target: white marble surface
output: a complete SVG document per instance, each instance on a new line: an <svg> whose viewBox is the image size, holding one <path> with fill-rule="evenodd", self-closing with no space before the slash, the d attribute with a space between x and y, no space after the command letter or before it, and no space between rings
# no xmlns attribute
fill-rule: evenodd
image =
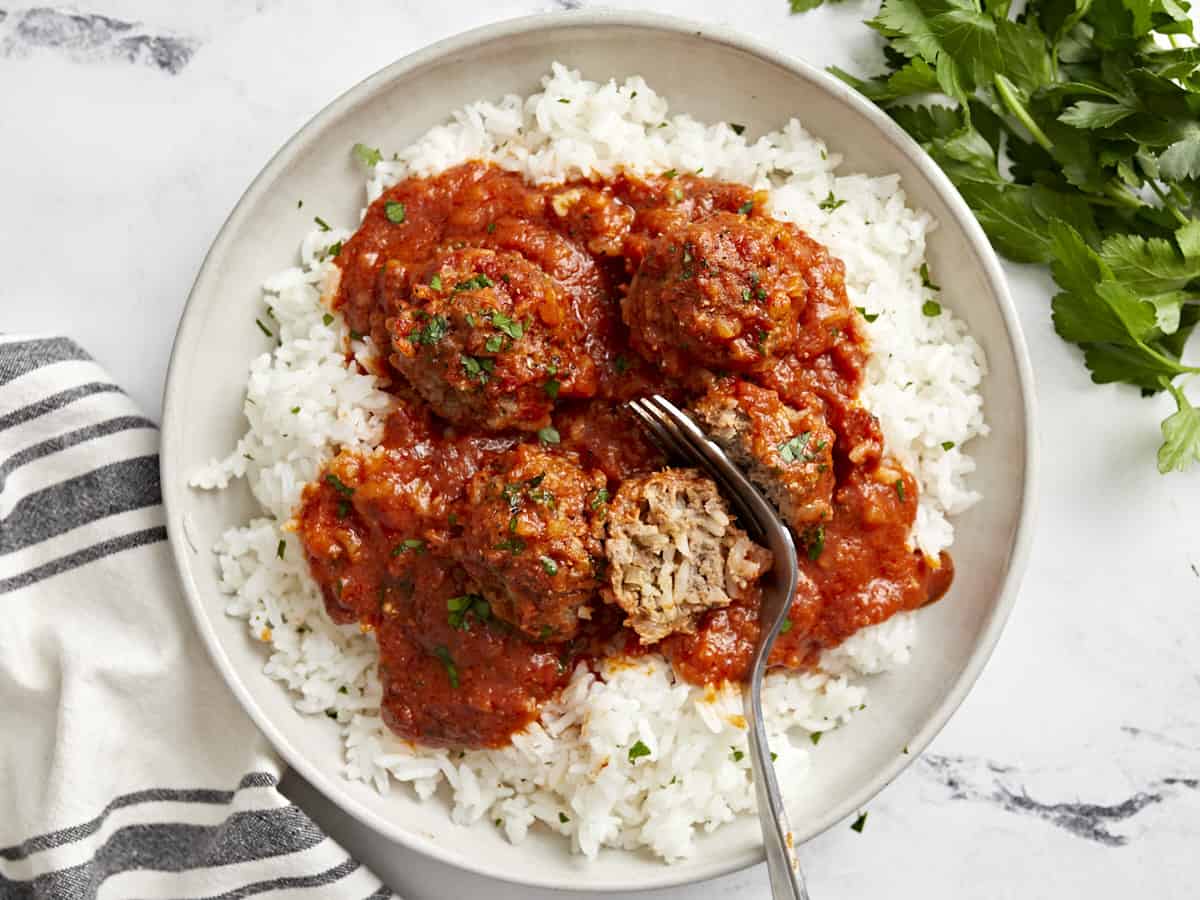
<svg viewBox="0 0 1200 900"><path fill-rule="evenodd" d="M1200 473L1161 477L1151 463L1165 401L1141 401L1132 390L1091 385L1076 353L1054 335L1049 318L1050 281L1035 269L1007 266L1038 376L1043 464L1038 537L1020 601L995 656L965 705L924 757L873 802L864 833L839 825L801 850L816 899L871 897L978 898L1083 897L1196 897L1200 861ZM146 0L81 0L77 21L0 4L0 208L0 329L67 332L88 347L147 410L156 416L172 336L196 269L221 222L265 160L320 107L354 82L411 50L468 27L525 13L588 5L589 0L371 0L367 2L252 0L170 4ZM801 17L787 15L787 0L664 0L622 4L727 23L818 64L849 63L870 44L860 20L872 9L859 0ZM408 898L546 898L553 894L468 877L372 837L298 783L291 784L298 801ZM761 866L693 889L640 895L660 899L748 900L769 895ZM95 16L140 24L122 31Z"/></svg>

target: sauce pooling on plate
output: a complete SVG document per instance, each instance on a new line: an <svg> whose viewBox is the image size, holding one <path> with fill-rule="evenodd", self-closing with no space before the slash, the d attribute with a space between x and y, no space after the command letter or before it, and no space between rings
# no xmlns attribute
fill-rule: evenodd
<svg viewBox="0 0 1200 900"><path fill-rule="evenodd" d="M763 214L765 198L740 185L674 173L537 187L488 164L468 163L434 177L406 179L381 195L338 255L337 309L380 353L374 364L397 399L380 448L369 454L340 453L307 489L296 520L330 618L377 632L385 722L402 737L433 746L500 746L535 717L580 662L659 649L684 679L700 684L745 678L757 632L758 585L702 615L693 632L679 631L646 648L610 599L604 534L612 500L624 481L661 470L667 463L620 404L655 391L691 408L713 434L726 434L753 475L772 480L772 495L800 539L802 576L788 625L773 649L772 664L802 669L861 628L939 598L953 577L950 558L931 560L908 546L919 491L912 476L886 455L877 421L857 401L868 349L860 318L846 298L842 264L798 228Z"/></svg>

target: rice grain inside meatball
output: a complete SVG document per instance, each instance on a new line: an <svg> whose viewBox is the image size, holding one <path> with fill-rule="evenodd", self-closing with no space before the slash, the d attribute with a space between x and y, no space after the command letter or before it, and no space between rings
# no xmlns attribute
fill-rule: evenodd
<svg viewBox="0 0 1200 900"><path fill-rule="evenodd" d="M600 586L596 570L602 563L603 522L598 512L607 480L598 470L584 470L575 453L522 443L472 479L459 517L464 527L459 549L463 568L478 582L495 615L540 640L568 640L576 635L581 620L590 618L590 605Z"/></svg>
<svg viewBox="0 0 1200 900"><path fill-rule="evenodd" d="M814 397L802 409L784 403L776 392L741 380L727 379L712 386L707 394L691 407L691 411L708 433L768 496L791 526L799 532L832 516L832 498L835 482L832 452L836 436L826 422L820 401Z"/></svg>
<svg viewBox="0 0 1200 900"><path fill-rule="evenodd" d="M702 613L747 599L757 590L757 581L773 565L770 552L751 541L744 531L735 524L715 484L695 470L667 469L653 474L628 479L620 485L609 511L605 549L609 562L609 584L604 597L628 613L626 624L637 632L643 643L654 643L675 632L693 633Z"/></svg>

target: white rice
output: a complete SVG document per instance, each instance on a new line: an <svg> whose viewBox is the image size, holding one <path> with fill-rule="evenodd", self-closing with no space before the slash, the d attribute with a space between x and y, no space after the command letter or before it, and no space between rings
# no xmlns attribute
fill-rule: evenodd
<svg viewBox="0 0 1200 900"><path fill-rule="evenodd" d="M216 548L230 615L246 619L252 634L270 649L264 672L295 692L298 712L335 718L345 744L344 774L387 791L394 781L405 783L424 801L442 803L439 785L448 785L455 822L493 821L515 843L538 823L569 838L572 849L592 857L603 847L647 847L669 862L690 855L696 829L712 830L754 807L740 695L676 682L662 657L607 663L597 677L581 666L560 698L504 750L457 752L417 748L395 737L380 721L375 641L355 628L331 625L288 522L306 484L339 446L364 449L377 445L392 401L372 377L346 368L342 348L349 335L340 315L330 315L321 298L334 266L321 258L325 247L351 234L350 227L310 234L301 248L301 265L277 274L264 287L279 347L252 362L244 410L250 429L227 459L207 465L191 482L198 488L224 488L234 477L245 477L266 515L225 534ZM868 327L874 351L862 400L881 420L888 447L914 474L922 487L913 543L932 555L952 543L949 519L979 499L964 480L975 467L963 444L986 432L979 387L986 368L981 350L948 309L928 317L921 306L936 293L922 285L921 269L931 218L907 207L897 176L836 175L840 159L794 120L751 143L728 124L707 125L684 115L668 116L667 104L638 77L600 85L556 64L538 94L470 105L373 170L367 188L368 201L402 177L433 174L470 159L487 159L539 183L587 175L677 169L770 190L771 215L797 223L844 261L851 302L878 317ZM817 673L771 673L765 686L768 726L782 782L795 785L808 770L807 735L846 724L866 700L866 677L908 662L917 618L907 613L859 633L825 656ZM360 357L374 353L368 339L353 344ZM640 740L650 752L631 761L629 751ZM831 211L820 207L830 194L844 203Z"/></svg>

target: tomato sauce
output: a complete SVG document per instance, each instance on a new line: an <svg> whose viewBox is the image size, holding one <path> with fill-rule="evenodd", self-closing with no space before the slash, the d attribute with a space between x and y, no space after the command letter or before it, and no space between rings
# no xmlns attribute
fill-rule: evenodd
<svg viewBox="0 0 1200 900"><path fill-rule="evenodd" d="M910 474L886 456L877 422L856 402L869 347L846 297L841 263L797 229L768 220L750 189L695 176L617 177L552 186L529 186L517 174L471 162L434 177L403 180L370 205L361 227L339 252L336 305L352 327L382 349L378 373L398 400L379 450L367 455L341 452L306 490L295 520L331 619L376 631L380 650L384 721L402 737L437 746L500 746L535 717L581 661L645 650L598 593L605 576L603 529L606 503L623 479L667 464L620 404L653 391L687 404L729 373L713 365L714 344L701 364L669 332L677 323L659 318L632 336L621 311L644 259L653 255L662 274L673 271L660 236L699 230L717 262L702 261L701 274L718 286L747 275L747 291L787 290L794 301L772 320L774 299L740 316L766 332L778 321L787 333L737 341L732 374L775 391L784 402L820 411L834 436L832 501L821 507L824 518L801 535L803 575L788 629L773 648L772 664L804 668L856 630L940 597L953 575L950 558L929 561L906 544L916 510L917 486ZM758 630L756 596L742 605L707 613L696 635L675 634L658 644L681 677L698 684L744 679ZM745 247L767 268L770 241L788 246L787 265L746 274L737 269ZM740 235L738 221L754 220L758 237ZM706 328L713 318L703 309L689 321ZM702 233L714 221L725 231Z"/></svg>

